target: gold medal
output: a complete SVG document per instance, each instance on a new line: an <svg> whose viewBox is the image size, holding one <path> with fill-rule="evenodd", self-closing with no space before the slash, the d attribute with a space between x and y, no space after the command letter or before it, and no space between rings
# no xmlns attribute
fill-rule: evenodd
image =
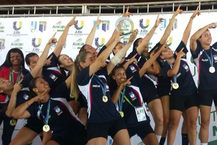
<svg viewBox="0 0 217 145"><path fill-rule="evenodd" d="M108 100L108 97L104 95L102 99L105 104Z"/></svg>
<svg viewBox="0 0 217 145"><path fill-rule="evenodd" d="M43 127L43 131L46 132L48 132L50 129L49 125L44 125Z"/></svg>
<svg viewBox="0 0 217 145"><path fill-rule="evenodd" d="M123 111L119 111L121 117L123 118L124 116L124 112Z"/></svg>
<svg viewBox="0 0 217 145"><path fill-rule="evenodd" d="M16 121L17 120L14 119L10 120L10 124L11 126L15 126L16 125Z"/></svg>
<svg viewBox="0 0 217 145"><path fill-rule="evenodd" d="M173 83L172 85L173 89L178 89L179 88L179 84L177 83Z"/></svg>

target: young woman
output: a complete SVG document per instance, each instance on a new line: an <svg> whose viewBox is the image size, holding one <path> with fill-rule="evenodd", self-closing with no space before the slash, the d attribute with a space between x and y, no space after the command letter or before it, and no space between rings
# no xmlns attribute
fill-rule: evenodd
<svg viewBox="0 0 217 145"><path fill-rule="evenodd" d="M161 67L163 76L170 79L172 83L172 89L170 99L170 126L168 136L168 145L172 145L174 142L176 134L176 130L177 130L182 112L185 111L187 118L188 139L191 145L196 145L196 121L198 116L198 112L197 91L190 69L187 62L183 57L185 56L185 52L187 52L188 51L186 47L187 42L190 35L192 24L194 17L199 14L198 8L197 8L190 18L189 22L183 34L183 37L181 42L177 48L176 50L176 54L174 55L171 49L167 48L160 56L160 58L164 59L165 61Z"/></svg>
<svg viewBox="0 0 217 145"><path fill-rule="evenodd" d="M27 74L19 84L15 84L13 90L14 91L10 90L9 95L10 93L11 98L6 112L7 116L11 117L13 112L16 107L30 99L29 90L28 86L30 81L34 78L38 76L38 74L42 74L41 73L40 71L46 61L47 56L50 48L55 42L56 44L56 39L54 38L55 34L49 41L46 46L36 65L31 67L31 72ZM18 133L15 137L11 142L10 145L24 145L32 141L38 134L42 133L42 129L43 123L36 117L30 117L32 118L28 118L27 123L24 127L21 128ZM35 55L31 56L34 57ZM31 60L30 63L31 65ZM20 84L21 82L21 86Z"/></svg>
<svg viewBox="0 0 217 145"><path fill-rule="evenodd" d="M117 111L113 103L110 98L110 94L109 89L106 78L111 72L114 67L121 59L126 53L125 51L120 55L114 57L115 59L112 58L111 62L105 67L103 67L107 58L118 41L119 43L120 34L117 34L115 40L112 44L107 47L95 60L90 52L86 51L79 53L75 61L79 71L77 78L77 82L80 90L85 97L87 101L88 107L87 133L88 145L105 145L108 135L112 137L118 145L130 145L130 141L128 133L125 126L124 122Z"/></svg>
<svg viewBox="0 0 217 145"><path fill-rule="evenodd" d="M113 69L113 70L111 74L112 78L115 82L115 86L117 86L117 88L112 95L112 99L113 103L117 106L118 110L123 118L126 124L130 137L134 136L136 133L146 145L158 145L158 142L155 134L151 126L150 125L150 120L147 114L147 110L146 109L143 105L143 99L138 85L136 84L131 83L130 80L131 78L127 80L126 74L125 70L123 66L118 66Z"/></svg>
<svg viewBox="0 0 217 145"><path fill-rule="evenodd" d="M19 106L13 111L12 116L16 118L27 118L35 116L38 114L38 117L44 122L43 131L48 132L52 131L52 138L45 145L67 145L71 144L86 145L86 133L84 125L81 123L80 119L76 116L71 107L68 103L69 89L71 84L72 78L71 76L55 88L55 91L51 97L49 93L51 89L46 81L42 77L35 78L31 81L29 86L30 92L34 95L33 98L27 101ZM38 107L33 106L32 104L36 103L36 102L40 103ZM72 71L72 75L74 75L74 71Z"/></svg>
<svg viewBox="0 0 217 145"><path fill-rule="evenodd" d="M20 81L24 76L24 75L28 73L29 72L25 69L24 62L24 58L23 54L21 50L17 48L13 48L9 50L6 56L6 58L5 62L1 65L0 70L0 78L4 78L8 80L13 84ZM0 115L0 122L1 124L3 120L4 125L2 137L2 144L5 145L9 145L9 144L11 141L11 137L15 127L16 123L12 125L10 125L10 121L13 119L6 116L5 113L7 106L9 98L8 97L4 92L4 90L0 90L0 99L1 105L0 103L1 108Z"/></svg>
<svg viewBox="0 0 217 145"><path fill-rule="evenodd" d="M154 130L157 137L158 141L160 140L163 129L163 111L161 101L159 98L159 96L155 87L153 83L150 79L150 77L145 74L142 78L143 81L141 81L140 88L143 90L142 93L144 101L148 104L148 107L153 117L155 124L155 128ZM157 17L155 24L148 34L142 39L143 38L139 38L134 42L133 46L133 50L128 57L130 57L133 55L137 54L138 65L141 69L145 62L144 60L143 60L145 56L144 55L148 54L148 44L154 33L156 29L159 25L160 23L163 19ZM147 73L152 73L159 74L160 72L160 68L159 70L158 65L155 60L155 62L148 68Z"/></svg>
<svg viewBox="0 0 217 145"><path fill-rule="evenodd" d="M212 23L207 25L200 29L192 35L190 41L190 45L191 53L196 64L198 68L199 78L199 84L198 88L199 96L199 101L201 116L201 126L199 136L200 134L201 145L208 145L209 130L210 118L210 113L213 100L214 102L216 107L217 105L217 88L215 84L217 77L216 78L217 73L216 69L217 69L216 55L217 43L213 45L211 45L212 39L211 33L210 33L209 29L216 28L216 23Z"/></svg>
<svg viewBox="0 0 217 145"><path fill-rule="evenodd" d="M50 86L53 88L63 81L62 75L57 67L57 56L59 56L63 46L69 29L71 25L75 24L75 16L67 25L64 31L60 37L56 47L52 53L50 55L48 59L47 58L48 53L51 46L55 43L56 43L56 39L54 37L55 35L51 38L45 47L45 48L42 54L39 59L38 54L32 53L31 53L26 56L25 60L27 64L30 68L31 72L25 76L23 82L22 80L22 85L24 88L29 86L29 82L34 78L43 74L43 77L48 81ZM40 120L36 117L35 118L31 117L30 119L29 117L27 124L22 128L21 129L12 141L11 145L15 144L18 145L24 145L33 140L38 134L42 133L42 127L43 125ZM29 99L29 98L22 100L22 97L16 97L20 95L15 95L16 96L11 98L9 106L10 105L11 106L7 111L10 116L15 108L15 104L17 106L22 103ZM14 90L14 94L20 94ZM13 104L12 102L13 99ZM17 104L16 102L17 99Z"/></svg>
<svg viewBox="0 0 217 145"><path fill-rule="evenodd" d="M145 90L143 92L144 101L146 101L148 105L148 107L151 112L155 122L155 132L159 142L160 140L160 145L164 144L167 133L167 131L169 123L169 99L170 83L168 79L165 79L161 74L159 65L156 60L151 67L149 67L146 74L142 77L143 81L141 84L141 90ZM182 13L182 11L179 6L176 11L173 15L161 39L151 51L149 53L148 44L148 43L150 39L144 38L139 38L134 42L133 51L131 54L137 53L141 55L138 59L138 64L140 68L142 67L144 63L152 57L154 52L155 48L159 48L165 43L171 32L175 18L178 14ZM157 81L158 85L157 83L157 90L155 86ZM151 77L150 74L154 74ZM159 25L160 24L156 25L155 26L155 27ZM161 110L163 111L158 111Z"/></svg>

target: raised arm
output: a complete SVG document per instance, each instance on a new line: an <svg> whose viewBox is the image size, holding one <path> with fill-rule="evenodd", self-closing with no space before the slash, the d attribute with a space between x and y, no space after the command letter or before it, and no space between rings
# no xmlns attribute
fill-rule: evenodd
<svg viewBox="0 0 217 145"><path fill-rule="evenodd" d="M36 98L35 97L31 99L22 104L15 108L15 109L12 113L12 117L16 119L21 119L28 118L32 115L28 112L30 111L27 111L28 107L35 102L36 102Z"/></svg>
<svg viewBox="0 0 217 145"><path fill-rule="evenodd" d="M112 43L115 39L116 34L118 33L116 29L113 31L113 33L111 37L105 45L108 46ZM124 13L122 17L129 17L133 14L129 12L129 8L128 6L125 13Z"/></svg>
<svg viewBox="0 0 217 145"><path fill-rule="evenodd" d="M13 112L12 115L13 118L18 119L22 119L31 117L31 115L29 111L27 110L33 103L38 102L43 100L45 95L49 95L48 92L48 90L46 90L46 91L39 95L34 97L31 99L22 104L17 107L16 108Z"/></svg>
<svg viewBox="0 0 217 145"><path fill-rule="evenodd" d="M148 47L148 44L154 33L156 29L159 25L162 20L163 22L163 18L159 18L159 16L158 14L155 24L149 32L143 39L141 43L137 48L137 52L140 56L141 55L145 47Z"/></svg>
<svg viewBox="0 0 217 145"><path fill-rule="evenodd" d="M6 114L9 118L10 117L12 116L12 112L13 112L16 106L17 95L18 93L22 88L23 87L19 84L21 83L16 83L14 86L10 99L6 112Z"/></svg>
<svg viewBox="0 0 217 145"><path fill-rule="evenodd" d="M166 42L160 49L160 50L156 52L153 56L154 57L152 57L148 60L146 61L142 67L139 72L140 77L141 77L145 74L147 70L154 62L161 53L162 52L166 49Z"/></svg>
<svg viewBox="0 0 217 145"><path fill-rule="evenodd" d="M97 20L93 27L91 31L86 39L85 45L86 44L91 45L91 47L94 39L94 38L97 27L101 22L100 18L99 20L99 14L97 17Z"/></svg>
<svg viewBox="0 0 217 145"><path fill-rule="evenodd" d="M175 22L175 17L179 14L181 14L183 10L180 9L181 5L179 5L179 6L175 12L170 20L170 21L167 27L166 28L164 33L160 41L160 44L165 44L171 32L173 26L174 20Z"/></svg>
<svg viewBox="0 0 217 145"><path fill-rule="evenodd" d="M182 48L178 53L176 52L177 57L173 66L169 71L168 69L167 75L168 77L172 77L176 75L177 75L178 72L180 67L180 63L181 59L185 54L183 51L184 48Z"/></svg>
<svg viewBox="0 0 217 145"><path fill-rule="evenodd" d="M121 61L123 57L125 57L126 54L128 50L137 36L138 32L137 28L136 30L133 31L129 39L129 41L116 55L112 58L110 62L107 66L107 70L108 74L110 74L114 67Z"/></svg>
<svg viewBox="0 0 217 145"><path fill-rule="evenodd" d="M190 50L191 48L192 52L196 52L197 46L197 41L199 38L207 29L212 28L216 28L217 24L215 23L211 23L207 25L200 29L191 36L190 41Z"/></svg>
<svg viewBox="0 0 217 145"><path fill-rule="evenodd" d="M57 45L53 52L54 52L54 53L56 56L57 58L59 56L66 41L66 40L68 33L69 29L72 25L76 24L75 18L76 20L76 14L71 21L67 24L64 30L57 43Z"/></svg>
<svg viewBox="0 0 217 145"><path fill-rule="evenodd" d="M119 41L120 39L120 34L122 33L117 33L116 35L115 42L114 40L112 44L108 46L108 48L103 51L97 58L90 66L89 71L89 76L91 76L93 74L98 70L104 65L106 60L110 54L112 50Z"/></svg>
<svg viewBox="0 0 217 145"><path fill-rule="evenodd" d="M157 61L155 60L151 66L147 69L146 73L157 75L161 74L160 73L160 67ZM150 54L150 58L153 57L154 53L154 52L153 50Z"/></svg>
<svg viewBox="0 0 217 145"><path fill-rule="evenodd" d="M50 47L57 41L56 38L54 38L56 34L56 32L48 42L45 47L36 65L32 70L31 72L30 72L33 78L35 78L38 74L41 69L44 65L45 62L47 58L47 56L49 52Z"/></svg>
<svg viewBox="0 0 217 145"><path fill-rule="evenodd" d="M130 78L126 80L127 81L119 85L117 89L112 96L112 98L111 99L114 104L116 104L118 100L121 93L121 92L125 87L126 86L130 85L131 84L130 80L134 77L130 77Z"/></svg>
<svg viewBox="0 0 217 145"><path fill-rule="evenodd" d="M182 40L186 46L187 44L187 42L189 38L192 26L193 19L196 17L197 14L199 16L200 14L199 9L199 5L196 10L194 12L190 18L185 30L183 34L183 36Z"/></svg>

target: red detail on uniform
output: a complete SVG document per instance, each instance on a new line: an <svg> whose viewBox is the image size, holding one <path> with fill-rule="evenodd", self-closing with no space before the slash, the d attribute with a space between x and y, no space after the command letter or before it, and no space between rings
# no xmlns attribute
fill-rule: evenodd
<svg viewBox="0 0 217 145"><path fill-rule="evenodd" d="M0 71L0 78L4 78L8 80L9 80L10 70L10 68L6 67L2 67ZM7 95L4 95L0 94L0 102L5 102L5 100L7 97ZM19 73L17 72L18 73L13 72L13 76L14 80L13 80L15 83L18 76ZM19 78L22 79L22 77Z"/></svg>

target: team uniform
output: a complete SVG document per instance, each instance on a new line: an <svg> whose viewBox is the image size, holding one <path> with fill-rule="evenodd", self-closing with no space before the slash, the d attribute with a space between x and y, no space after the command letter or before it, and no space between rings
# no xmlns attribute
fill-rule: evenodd
<svg viewBox="0 0 217 145"><path fill-rule="evenodd" d="M64 81L63 75L62 75L60 70L57 65L58 63L58 59L54 53L51 53L49 57L48 57L49 59L52 55L51 64L47 66L44 66L43 68L42 75L46 82L48 82L49 86L50 86L51 90L50 92L54 92L53 88L54 90L58 84L59 85L60 83Z"/></svg>
<svg viewBox="0 0 217 145"><path fill-rule="evenodd" d="M146 103L147 101L147 104L156 99L160 99L159 98L158 92L155 85L157 80L153 80L157 78L153 75L148 74L144 74L142 78L141 87L144 91L146 95L144 96L146 96L144 100ZM144 64L149 58L150 57L141 56L138 63L138 64L141 69Z"/></svg>
<svg viewBox="0 0 217 145"><path fill-rule="evenodd" d="M131 85L130 86L126 86L122 91L119 96L118 102L116 103L116 107L117 109L120 113L123 112L123 118L126 124L130 137L131 137L137 134L142 140L150 133L155 133L150 125L150 120L147 114L147 111L143 101L142 95L141 95L139 87L135 84L131 83Z"/></svg>
<svg viewBox="0 0 217 145"><path fill-rule="evenodd" d="M124 122L121 118L114 105L110 98L110 91L107 82L106 78L108 75L106 66L98 71L94 74L90 76L89 75L89 67L87 67L82 70L79 73L77 77L77 81L79 88L81 92L84 96L87 101L87 107L88 105L87 113L88 111L87 130L87 139L90 140L93 138L99 137L103 137L107 139L108 134L112 137L120 130L122 129L126 129Z"/></svg>
<svg viewBox="0 0 217 145"><path fill-rule="evenodd" d="M28 87L29 85L29 83L33 78L31 74L32 73L28 73L28 74L24 76L24 78L22 82L22 84L24 88L20 91L19 92L17 95L17 101L16 106L18 106L22 104L31 99L30 96ZM42 133L43 122L40 120L39 120L37 116L32 116L29 118L27 118L27 122L24 127L28 128L33 131L37 133L38 134ZM37 111L38 104L34 103L31 107L36 109ZM32 107L33 106L35 107Z"/></svg>
<svg viewBox="0 0 217 145"><path fill-rule="evenodd" d="M6 95L4 95L0 94L0 124L1 124L3 120L4 126L2 137L2 141L4 145L9 145L10 141L11 143L11 138L16 124L12 126L11 124L10 126L10 121L14 118L10 118L5 115L5 112L7 108L9 100L9 97ZM13 83L19 82L24 76L28 71L24 69L18 72L14 72L11 68L3 66L0 69L0 78L4 78L11 81Z"/></svg>
<svg viewBox="0 0 217 145"><path fill-rule="evenodd" d="M165 77L161 74L162 75L158 75L157 80L157 87L158 95L161 97L165 96L169 96L170 94L171 85L170 80L166 77ZM159 41L152 49L152 51L159 49L158 50L162 47L162 43L161 45ZM157 61L161 68L161 66L165 63L163 62L158 59L157 60Z"/></svg>
<svg viewBox="0 0 217 145"><path fill-rule="evenodd" d="M174 83L178 83L179 87L177 88L172 87L170 99L170 109L172 110L176 110L183 111L189 108L194 106L198 106L198 100L197 93L197 89L195 84L187 62L187 60L182 58L180 62L180 66L177 75L171 78L170 78L167 76L167 72L172 68L173 64L170 64L166 62L163 65L161 69L162 69L162 74L164 77L168 77L173 85L172 85L173 87ZM179 43L181 44L177 47L180 48L181 48L185 47L185 49L187 49L185 45L184 43ZM178 53L178 51L180 49L176 49Z"/></svg>
<svg viewBox="0 0 217 145"><path fill-rule="evenodd" d="M201 45L199 41L196 43L198 43L197 47L196 52L191 52L192 54L192 56L198 68L199 82L198 88L199 96L199 104L202 105L210 106L212 105L212 101L213 99L216 107L217 105L217 87L215 84L217 80L217 43L216 43L209 47L211 48L208 50L204 50ZM210 67L213 66L215 70L215 71L211 73L210 71Z"/></svg>
<svg viewBox="0 0 217 145"><path fill-rule="evenodd" d="M85 145L86 143L86 131L84 125L80 122L79 118L75 115L71 107L68 103L67 99L69 95L69 91L67 87L65 82L64 82L57 86L57 87L51 98L45 103L40 104L36 110L35 106L34 108L29 108L27 109L31 115L31 116L35 116L37 113L37 115L46 125L46 121L48 121L48 125L49 125L52 131L52 136L51 140L53 140L62 145L69 145L73 144L80 145Z"/></svg>
<svg viewBox="0 0 217 145"><path fill-rule="evenodd" d="M138 84L140 88L141 94L142 92L143 100L148 103L147 104L154 100L159 98L159 96L155 86L153 82L154 81L149 75L145 74L140 78L140 76L138 81L137 79ZM141 56L138 54L136 49L135 49L128 55L128 59L129 58L137 54L136 58L138 61L138 65L136 65L137 71L139 71L140 67L141 69L142 67L147 60L148 59L143 56ZM139 74L138 72L137 74L136 76L140 75Z"/></svg>

